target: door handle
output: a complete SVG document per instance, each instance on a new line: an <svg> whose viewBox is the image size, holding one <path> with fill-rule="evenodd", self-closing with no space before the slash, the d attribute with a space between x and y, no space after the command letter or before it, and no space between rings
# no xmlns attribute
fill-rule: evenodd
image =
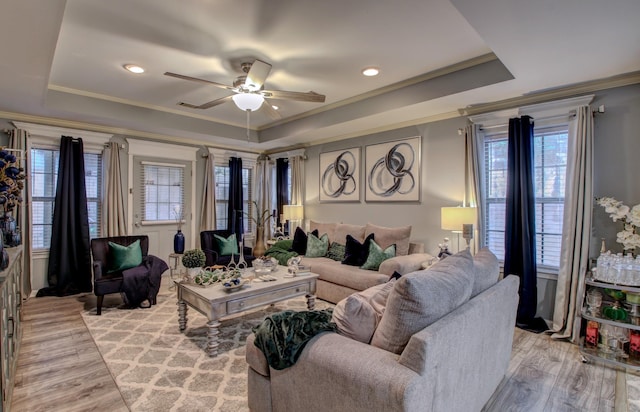
<svg viewBox="0 0 640 412"><path fill-rule="evenodd" d="M135 222L134 223L135 228L136 227L140 227L141 226L139 222L137 221Z"/></svg>

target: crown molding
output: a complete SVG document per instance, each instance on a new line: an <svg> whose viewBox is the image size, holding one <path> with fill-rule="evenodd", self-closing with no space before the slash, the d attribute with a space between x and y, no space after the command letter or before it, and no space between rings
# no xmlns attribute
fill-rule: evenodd
<svg viewBox="0 0 640 412"><path fill-rule="evenodd" d="M541 103L573 97L584 94L593 93L597 91L636 84L640 83L640 71L637 71L607 78L586 82L578 83L571 85L528 94L517 97L489 103L475 105L459 109L458 112L463 116L471 116L504 110Z"/></svg>

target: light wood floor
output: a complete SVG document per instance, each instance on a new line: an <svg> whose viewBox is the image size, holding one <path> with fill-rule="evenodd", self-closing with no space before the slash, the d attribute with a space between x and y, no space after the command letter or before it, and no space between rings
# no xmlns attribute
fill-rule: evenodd
<svg viewBox="0 0 640 412"><path fill-rule="evenodd" d="M51 297L31 298L24 304L23 337L19 356L11 411L16 412L128 411L128 410L80 315L81 310L95 308L95 297L89 294L61 298ZM623 373L597 365L581 363L576 345L552 340L544 334L538 335L515 329L514 348L512 359L507 376L485 408L485 411L626 411L626 396ZM119 304L119 296L113 295L105 299L105 305Z"/></svg>

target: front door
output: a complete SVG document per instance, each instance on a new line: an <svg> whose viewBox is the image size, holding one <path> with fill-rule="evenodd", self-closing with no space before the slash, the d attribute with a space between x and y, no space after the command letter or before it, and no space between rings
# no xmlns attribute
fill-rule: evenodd
<svg viewBox="0 0 640 412"><path fill-rule="evenodd" d="M185 237L185 251L195 247L191 238L191 225L193 217L191 200L191 196L192 162L169 159L133 156L133 191L132 195L133 213L133 235L147 235L149 239L149 254L155 255L167 261L170 254L174 252L173 244L175 235L179 226Z"/></svg>

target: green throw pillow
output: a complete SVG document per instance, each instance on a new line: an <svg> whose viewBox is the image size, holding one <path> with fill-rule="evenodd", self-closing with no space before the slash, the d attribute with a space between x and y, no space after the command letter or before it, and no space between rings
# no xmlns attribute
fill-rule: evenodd
<svg viewBox="0 0 640 412"><path fill-rule="evenodd" d="M112 258L108 272L114 272L132 268L142 264L142 253L140 245L140 241L139 239L128 246L124 246L113 242L108 242Z"/></svg>
<svg viewBox="0 0 640 412"><path fill-rule="evenodd" d="M307 240L307 247L305 255L307 257L323 257L327 254L329 243L328 234L324 234L319 238L313 234L309 232Z"/></svg>
<svg viewBox="0 0 640 412"><path fill-rule="evenodd" d="M238 243L236 237L235 233L226 238L214 234L214 237L217 243L220 256L237 255L239 254L239 250Z"/></svg>
<svg viewBox="0 0 640 412"><path fill-rule="evenodd" d="M327 257L328 257L333 260L342 262L341 261L345 259L345 253L346 247L344 244L340 244L336 242L332 242L327 253Z"/></svg>
<svg viewBox="0 0 640 412"><path fill-rule="evenodd" d="M369 247L369 253L365 262L361 267L361 269L372 270L377 270L382 262L396 255L396 245L392 244L383 250L375 241L376 240L371 240Z"/></svg>

